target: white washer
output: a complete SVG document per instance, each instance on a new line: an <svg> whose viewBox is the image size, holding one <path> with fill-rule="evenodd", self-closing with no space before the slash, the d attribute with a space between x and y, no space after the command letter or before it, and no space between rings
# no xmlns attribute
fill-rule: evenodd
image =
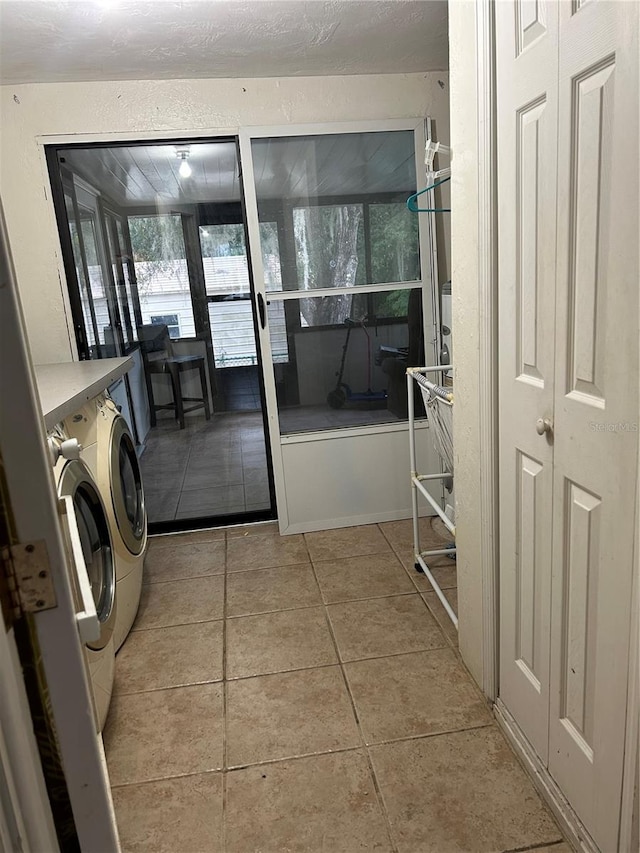
<svg viewBox="0 0 640 853"><path fill-rule="evenodd" d="M83 447L82 458L95 478L104 502L111 531L115 558L117 615L114 637L115 649L118 650L128 635L136 616L140 600L144 559L147 542L147 522L141 473L134 442L125 420L120 414L115 404L107 394L101 394L64 422L64 428L69 437L76 438Z"/></svg>
<svg viewBox="0 0 640 853"><path fill-rule="evenodd" d="M91 682L97 731L102 731L108 712L114 681L115 661L114 631L117 617L115 563L111 535L106 511L96 482L86 465L80 459L66 458L61 454L54 466L54 474L57 492L60 498L67 496L71 499L85 566L100 625L100 637L84 646L84 653ZM58 429L50 434L49 441L53 451L61 449L62 443L66 438L62 430ZM72 581L77 599L80 604L79 582L72 572ZM73 547L68 543L70 554Z"/></svg>

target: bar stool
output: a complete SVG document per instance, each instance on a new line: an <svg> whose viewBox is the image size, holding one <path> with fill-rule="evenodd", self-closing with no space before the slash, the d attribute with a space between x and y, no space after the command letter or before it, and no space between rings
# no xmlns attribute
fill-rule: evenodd
<svg viewBox="0 0 640 853"><path fill-rule="evenodd" d="M173 410L181 430L185 428L185 413L204 408L206 421L210 419L210 411L207 387L204 356L194 355L177 355L173 353L167 324L150 324L138 327L138 336L142 354L149 397L151 427L156 426L156 412L160 410ZM165 404L155 404L152 380L154 373L168 375L170 379L173 401ZM201 397L186 397L182 391L182 373L198 369L202 393Z"/></svg>

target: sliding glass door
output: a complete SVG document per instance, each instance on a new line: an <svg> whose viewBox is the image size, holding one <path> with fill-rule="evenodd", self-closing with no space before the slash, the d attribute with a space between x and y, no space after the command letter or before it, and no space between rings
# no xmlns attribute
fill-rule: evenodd
<svg viewBox="0 0 640 853"><path fill-rule="evenodd" d="M408 462L406 451L407 389L405 367L435 363L438 317L437 282L432 281L428 230L418 215L407 210L406 197L424 187L424 122L408 121L338 129L333 127L248 131L240 136L264 363L269 366L266 380L269 409L281 529L293 532L409 515ZM421 452L432 455L426 442Z"/></svg>
<svg viewBox="0 0 640 853"><path fill-rule="evenodd" d="M278 516L283 533L409 517L406 367L435 362L438 350L438 286L427 219L407 210L406 197L425 187L423 120L403 121L243 130L237 139L188 140L64 146L50 149L49 156L79 352L84 359L129 353L137 360L130 391L152 524L164 530ZM425 435L420 452L429 457L420 468L438 470L438 462Z"/></svg>
<svg viewBox="0 0 640 853"><path fill-rule="evenodd" d="M128 405L135 427L152 532L271 518L275 515L270 459L265 438L265 409L260 351L257 346L251 268L248 258L236 139L198 141L121 143L115 145L65 146L48 152L80 358L132 355L134 366L128 377Z"/></svg>

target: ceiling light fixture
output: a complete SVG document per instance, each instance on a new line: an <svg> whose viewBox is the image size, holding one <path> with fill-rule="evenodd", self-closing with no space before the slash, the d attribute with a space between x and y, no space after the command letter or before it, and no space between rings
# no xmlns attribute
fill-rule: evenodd
<svg viewBox="0 0 640 853"><path fill-rule="evenodd" d="M176 147L176 155L181 161L179 169L179 173L182 178L186 178L190 177L192 173L192 169L188 162L188 159L190 155L190 146L185 146L183 147Z"/></svg>

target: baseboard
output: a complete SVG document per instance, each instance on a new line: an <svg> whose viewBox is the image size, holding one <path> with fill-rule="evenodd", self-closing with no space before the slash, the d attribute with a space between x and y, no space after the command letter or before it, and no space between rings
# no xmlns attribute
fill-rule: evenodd
<svg viewBox="0 0 640 853"><path fill-rule="evenodd" d="M281 535L299 534L332 529L402 520L410 520L412 516L411 508L394 511L357 515L332 519L321 519L317 521L302 522L290 524L286 527L281 526L280 531ZM421 507L419 514L420 518L432 516L436 517L435 512L428 507ZM412 539L407 543L412 546Z"/></svg>
<svg viewBox="0 0 640 853"><path fill-rule="evenodd" d="M494 713L498 724L506 736L524 767L531 777L535 787L551 810L566 838L575 850L586 853L601 853L581 821L562 793L560 789L529 744L515 720L499 698L494 705Z"/></svg>

